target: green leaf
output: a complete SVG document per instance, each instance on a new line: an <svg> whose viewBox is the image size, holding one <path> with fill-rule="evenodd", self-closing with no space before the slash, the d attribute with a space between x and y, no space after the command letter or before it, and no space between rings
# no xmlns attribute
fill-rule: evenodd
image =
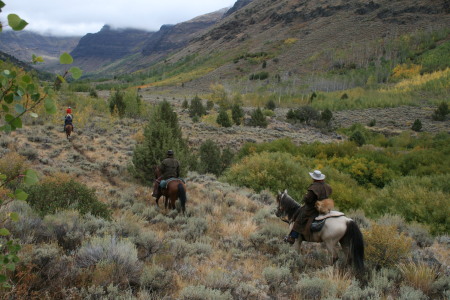
<svg viewBox="0 0 450 300"><path fill-rule="evenodd" d="M0 228L0 236L5 236L10 235L9 229L8 231L6 228Z"/></svg>
<svg viewBox="0 0 450 300"><path fill-rule="evenodd" d="M2 1L0 1L0 9L4 7L5 5L6 4Z"/></svg>
<svg viewBox="0 0 450 300"><path fill-rule="evenodd" d="M8 106L3 104L2 107L3 111L5 112L9 112L9 107Z"/></svg>
<svg viewBox="0 0 450 300"><path fill-rule="evenodd" d="M4 174L0 174L0 181L3 181L7 179L7 176Z"/></svg>
<svg viewBox="0 0 450 300"><path fill-rule="evenodd" d="M77 67L73 67L69 70L71 73L73 78L76 79L80 78L82 74L82 70Z"/></svg>
<svg viewBox="0 0 450 300"><path fill-rule="evenodd" d="M10 219L15 222L19 221L20 219L20 218L19 214L15 212L11 212L9 215Z"/></svg>
<svg viewBox="0 0 450 300"><path fill-rule="evenodd" d="M64 52L60 57L60 63L63 64L71 64L73 63L73 59L71 55L66 52Z"/></svg>
<svg viewBox="0 0 450 300"><path fill-rule="evenodd" d="M38 178L36 172L34 170L28 169L30 170L26 170L24 179L24 183L27 185L32 185L38 182Z"/></svg>
<svg viewBox="0 0 450 300"><path fill-rule="evenodd" d="M14 116L10 114L6 114L5 116L5 120L8 124L9 123L13 121L15 117Z"/></svg>
<svg viewBox="0 0 450 300"><path fill-rule="evenodd" d="M15 265L16 267L15 263L10 263L6 265L6 268L11 271L14 271L15 269Z"/></svg>
<svg viewBox="0 0 450 300"><path fill-rule="evenodd" d="M46 110L47 113L52 114L56 113L56 107L54 103L51 99L47 98L45 100L44 106Z"/></svg>
<svg viewBox="0 0 450 300"><path fill-rule="evenodd" d="M35 102L39 100L40 98L40 93L36 93L31 95L31 99Z"/></svg>
<svg viewBox="0 0 450 300"><path fill-rule="evenodd" d="M15 129L18 128L22 128L22 122L21 118L18 117L14 119L10 122L10 125L13 126L11 127Z"/></svg>
<svg viewBox="0 0 450 300"><path fill-rule="evenodd" d="M14 194L15 198L18 200L24 201L28 198L28 194L23 191L24 190L18 189L17 189Z"/></svg>
<svg viewBox="0 0 450 300"><path fill-rule="evenodd" d="M57 77L61 82L66 82L66 81L64 77L58 74Z"/></svg>
<svg viewBox="0 0 450 300"><path fill-rule="evenodd" d="M30 112L30 116L34 118L37 118L38 116L39 115L33 112Z"/></svg>
<svg viewBox="0 0 450 300"><path fill-rule="evenodd" d="M31 77L29 75L25 75L22 77L22 81L26 83L30 83L31 81Z"/></svg>
<svg viewBox="0 0 450 300"><path fill-rule="evenodd" d="M2 274L0 274L0 283L4 283L7 279L6 275ZM6 284L3 284L4 287Z"/></svg>
<svg viewBox="0 0 450 300"><path fill-rule="evenodd" d="M12 129L11 125L7 124L4 125L0 127L0 131L3 131L8 133L12 131Z"/></svg>
<svg viewBox="0 0 450 300"><path fill-rule="evenodd" d="M41 56L37 56L33 54L32 57L32 63L35 64L39 62L44 62L44 60Z"/></svg>
<svg viewBox="0 0 450 300"><path fill-rule="evenodd" d="M9 14L8 17L7 16L9 26L15 31L19 31L24 29L28 24L27 22L21 19L18 15L14 14Z"/></svg>
<svg viewBox="0 0 450 300"><path fill-rule="evenodd" d="M20 114L26 111L26 109L20 104L16 104L15 107L16 112Z"/></svg>
<svg viewBox="0 0 450 300"><path fill-rule="evenodd" d="M9 104L13 102L14 100L14 94L12 93L11 93L7 94L7 95L3 97L4 101Z"/></svg>

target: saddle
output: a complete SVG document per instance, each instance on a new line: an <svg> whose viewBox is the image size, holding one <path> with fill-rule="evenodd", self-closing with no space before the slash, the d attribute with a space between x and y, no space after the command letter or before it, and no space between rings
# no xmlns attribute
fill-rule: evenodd
<svg viewBox="0 0 450 300"><path fill-rule="evenodd" d="M169 182L176 180L180 180L184 183L185 183L184 179L180 178L173 177L171 178L170 178L166 180L161 180L160 185L160 186L162 189L166 189Z"/></svg>
<svg viewBox="0 0 450 300"><path fill-rule="evenodd" d="M338 217L346 215L345 214L341 212L335 211L330 211L330 212L326 214L322 214L316 217L311 224L310 228L311 232L319 232L323 227L325 223L326 219L334 217Z"/></svg>

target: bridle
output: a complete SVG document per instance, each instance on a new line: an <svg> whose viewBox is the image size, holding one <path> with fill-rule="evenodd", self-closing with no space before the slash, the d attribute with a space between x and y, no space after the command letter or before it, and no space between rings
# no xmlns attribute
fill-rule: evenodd
<svg viewBox="0 0 450 300"><path fill-rule="evenodd" d="M282 201L286 194L287 194L285 190L283 193L278 193L277 200L277 209L275 213L276 216L282 220L282 221L287 223L290 224L290 220L287 219L287 214L282 205Z"/></svg>

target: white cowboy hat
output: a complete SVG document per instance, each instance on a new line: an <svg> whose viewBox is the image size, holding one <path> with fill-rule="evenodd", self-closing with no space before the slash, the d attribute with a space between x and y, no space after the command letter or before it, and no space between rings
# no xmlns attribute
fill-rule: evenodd
<svg viewBox="0 0 450 300"><path fill-rule="evenodd" d="M312 171L314 172L309 172L309 175L315 180L324 180L326 176L325 175L320 172L322 171L316 170Z"/></svg>

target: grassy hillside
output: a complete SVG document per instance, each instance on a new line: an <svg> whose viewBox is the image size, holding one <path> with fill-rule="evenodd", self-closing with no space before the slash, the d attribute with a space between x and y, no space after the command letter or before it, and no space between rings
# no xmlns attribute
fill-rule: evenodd
<svg viewBox="0 0 450 300"><path fill-rule="evenodd" d="M187 216L157 207L150 196L150 185L139 185L127 171L135 146L142 138L142 130L146 117L145 113L136 119L121 119L109 112L108 101L109 95L100 93L99 99L64 89L57 95L57 104L61 112L68 104L74 108L76 132L69 142L61 131L61 114L39 118L37 122L25 117L25 128L1 137L0 172L6 173L32 166L40 175L37 192L27 191L42 204L59 203L56 210L38 210L33 203L14 201L2 207L2 213L15 212L20 215L20 221L4 223L22 247L15 272L10 274L12 288L1 290L3 296L50 298L93 298L98 297L140 299L171 297L177 299L252 299L288 297L293 299L364 298L370 294L379 297L418 297L445 298L448 293L448 251L446 202L448 198L448 134L415 134L410 131L393 138L375 134L359 125L341 130L341 135L351 137L356 130L361 131L367 142L361 148L350 142L332 143L334 135L325 136L312 126L294 127L291 131L284 117L272 117L266 130L240 125L228 130L201 122L194 123L178 101L171 99L185 136L193 147L211 137L215 140L243 143L250 137L259 143L245 145L224 178L232 184L219 181L213 176L190 171L187 178L188 188ZM287 225L274 217L274 191L287 188L298 200L309 181L306 172L316 167L325 171L333 187L336 201L340 208L357 221L365 237L367 273L358 277L339 260L337 265L330 267L327 253L320 245L305 243L301 256L281 240L288 231ZM75 200L78 194L88 196L106 205L86 213L87 205L66 204L66 198ZM312 136L328 142L297 146ZM250 177L239 175L239 168L247 168ZM77 191L64 195L68 187L76 187ZM290 174L299 174L290 178L285 176L288 169ZM294 142L279 137L293 137ZM150 96L142 91L143 100ZM389 251L387 257L379 251Z"/></svg>

